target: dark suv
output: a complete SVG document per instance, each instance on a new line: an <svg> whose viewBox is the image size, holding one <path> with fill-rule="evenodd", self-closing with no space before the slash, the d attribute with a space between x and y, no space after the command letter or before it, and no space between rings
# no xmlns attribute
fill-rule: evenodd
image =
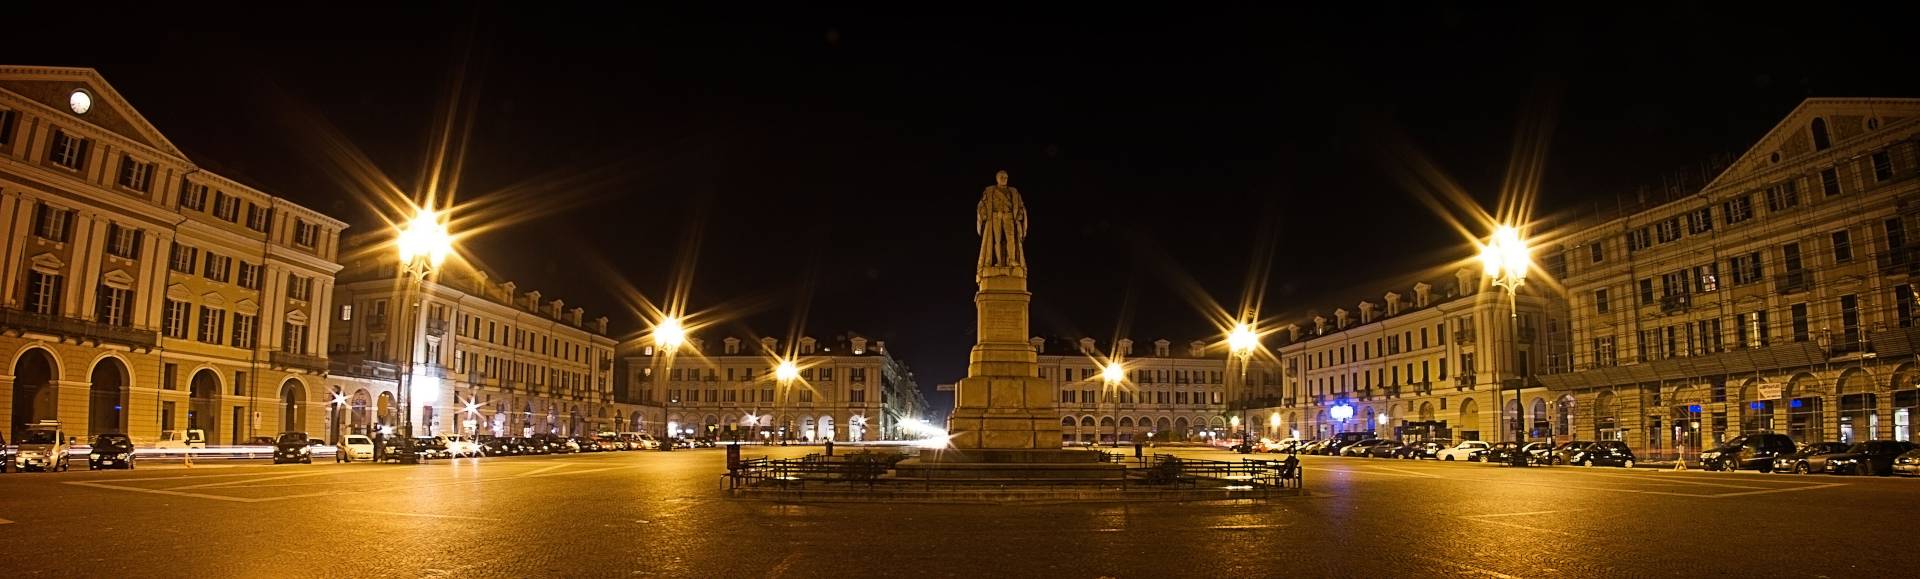
<svg viewBox="0 0 1920 579"><path fill-rule="evenodd" d="M1607 465L1634 468L1637 458L1623 441L1602 441L1593 443L1571 455L1567 461L1570 464L1584 466Z"/></svg>
<svg viewBox="0 0 1920 579"><path fill-rule="evenodd" d="M1786 435L1774 433L1757 433L1738 436L1720 447L1703 452L1700 456L1702 466L1708 470L1733 471L1743 469L1759 470L1763 472L1771 472L1775 458L1795 453L1797 445Z"/></svg>

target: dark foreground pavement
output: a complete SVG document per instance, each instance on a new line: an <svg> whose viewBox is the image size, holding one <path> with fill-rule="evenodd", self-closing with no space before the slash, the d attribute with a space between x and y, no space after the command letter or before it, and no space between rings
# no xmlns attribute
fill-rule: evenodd
<svg viewBox="0 0 1920 579"><path fill-rule="evenodd" d="M0 475L0 561L8 576L171 577L667 576L672 577L1344 577L1913 576L1907 545L1920 514L1920 480L1562 467L1521 469L1475 464L1306 457L1309 496L1254 503L1010 506L875 504L788 505L727 499L717 486L723 452L708 450L439 461L429 465L264 465ZM819 449L754 448L747 455L794 455ZM1219 451L1180 450L1195 457L1231 458Z"/></svg>

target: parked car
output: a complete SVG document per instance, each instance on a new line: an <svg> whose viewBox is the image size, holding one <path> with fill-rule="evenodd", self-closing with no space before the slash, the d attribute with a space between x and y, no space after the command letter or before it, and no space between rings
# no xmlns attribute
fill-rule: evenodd
<svg viewBox="0 0 1920 579"><path fill-rule="evenodd" d="M365 435L346 435L336 446L336 462L351 462L361 460L372 460L374 452L372 439Z"/></svg>
<svg viewBox="0 0 1920 579"><path fill-rule="evenodd" d="M1635 456L1624 441L1602 441L1593 443L1569 455L1567 463L1583 466L1616 466L1628 468L1633 468L1636 463Z"/></svg>
<svg viewBox="0 0 1920 579"><path fill-rule="evenodd" d="M1371 447L1377 445L1387 442L1381 439L1364 439L1340 448L1338 452L1340 456L1356 457L1365 456L1366 451Z"/></svg>
<svg viewBox="0 0 1920 579"><path fill-rule="evenodd" d="M1892 469L1894 473L1904 476L1911 476L1920 475L1920 448L1909 451L1897 457L1893 464Z"/></svg>
<svg viewBox="0 0 1920 579"><path fill-rule="evenodd" d="M14 460L16 469L23 472L29 470L52 471L66 471L69 467L69 452L73 441L66 437L60 422L56 420L44 420L29 425L16 441Z"/></svg>
<svg viewBox="0 0 1920 579"><path fill-rule="evenodd" d="M1593 441L1571 441L1562 444L1554 448L1547 458L1547 464L1573 464L1572 457L1589 446L1593 444Z"/></svg>
<svg viewBox="0 0 1920 579"><path fill-rule="evenodd" d="M482 451L481 447L471 436L456 434L442 434L434 437L436 444L445 447L448 457L479 456Z"/></svg>
<svg viewBox="0 0 1920 579"><path fill-rule="evenodd" d="M280 464L290 462L311 463L311 451L314 446L306 432L291 431L281 433L272 443L272 458L273 464Z"/></svg>
<svg viewBox="0 0 1920 579"><path fill-rule="evenodd" d="M1893 473L1892 467L1896 458L1914 449L1915 445L1908 441L1872 440L1855 444L1844 453L1827 456L1824 472L1834 474L1849 474L1886 476Z"/></svg>
<svg viewBox="0 0 1920 579"><path fill-rule="evenodd" d="M585 436L576 436L568 438L579 450L579 452L600 452L604 450L611 450L601 446L598 440L591 437Z"/></svg>
<svg viewBox="0 0 1920 579"><path fill-rule="evenodd" d="M1489 443L1484 441L1471 440L1463 441L1452 447L1442 450L1435 455L1438 460L1449 461L1476 461L1483 460L1486 454L1493 446Z"/></svg>
<svg viewBox="0 0 1920 579"><path fill-rule="evenodd" d="M1795 452L1775 458L1771 472L1789 472L1797 474L1824 471L1828 456L1845 453L1851 445L1840 442L1819 442L1803 445Z"/></svg>
<svg viewBox="0 0 1920 579"><path fill-rule="evenodd" d="M1404 443L1392 440L1382 440L1377 443L1369 446L1359 453L1361 456L1369 458L1397 458L1399 450L1406 446Z"/></svg>
<svg viewBox="0 0 1920 579"><path fill-rule="evenodd" d="M412 445L420 458L448 458L452 456L447 444L438 437L417 437L412 440Z"/></svg>
<svg viewBox="0 0 1920 579"><path fill-rule="evenodd" d="M1532 464L1548 464L1554 449L1553 445L1546 442L1537 441L1521 444L1510 442L1497 443L1481 460L1497 464L1513 464L1513 456L1516 451L1525 455L1528 462Z"/></svg>
<svg viewBox="0 0 1920 579"><path fill-rule="evenodd" d="M1256 448L1256 451L1271 453L1287 453L1292 452L1294 448L1302 442L1299 438L1285 438L1277 441L1267 441L1261 446Z"/></svg>
<svg viewBox="0 0 1920 579"><path fill-rule="evenodd" d="M1406 459L1436 459L1439 452L1451 448L1453 442L1448 439L1426 439L1405 445L1396 452L1396 457Z"/></svg>
<svg viewBox="0 0 1920 579"><path fill-rule="evenodd" d="M1366 440L1378 440L1372 432L1344 432L1333 436L1328 455L1351 456L1344 453L1346 448Z"/></svg>
<svg viewBox="0 0 1920 579"><path fill-rule="evenodd" d="M1797 445L1786 435L1774 433L1757 433L1738 436L1719 447L1702 452L1699 457L1704 469L1730 471L1745 469L1769 472L1773 469L1774 459L1797 451Z"/></svg>
<svg viewBox="0 0 1920 579"><path fill-rule="evenodd" d="M204 431L199 429L190 429L188 430L170 430L162 432L161 437L154 446L161 449L178 448L205 448L207 444Z"/></svg>
<svg viewBox="0 0 1920 579"><path fill-rule="evenodd" d="M629 440L631 449L640 450L653 450L658 448L659 444L658 440L649 434L640 432L628 432L621 433L621 437Z"/></svg>
<svg viewBox="0 0 1920 579"><path fill-rule="evenodd" d="M1334 452L1334 448L1338 441L1334 439L1321 439L1309 443L1305 445L1302 451L1303 454L1318 455L1330 455Z"/></svg>
<svg viewBox="0 0 1920 579"><path fill-rule="evenodd" d="M516 437L481 437L479 442L485 455L494 456L505 456L522 454L522 446Z"/></svg>
<svg viewBox="0 0 1920 579"><path fill-rule="evenodd" d="M418 439L411 439L400 437L388 437L377 443L383 445L381 452L381 460L404 463L424 461L433 457L428 451L419 447Z"/></svg>
<svg viewBox="0 0 1920 579"><path fill-rule="evenodd" d="M269 447L276 446L279 442L277 437L269 436L256 436L248 439L242 446L254 446Z"/></svg>
<svg viewBox="0 0 1920 579"><path fill-rule="evenodd" d="M130 470L134 468L134 446L130 438L123 434L102 434L94 438L90 445L89 460L89 471L105 468L122 468Z"/></svg>

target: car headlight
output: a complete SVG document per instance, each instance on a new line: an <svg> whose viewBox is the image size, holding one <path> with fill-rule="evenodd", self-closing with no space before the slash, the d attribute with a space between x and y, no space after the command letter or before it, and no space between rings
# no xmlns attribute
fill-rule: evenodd
<svg viewBox="0 0 1920 579"><path fill-rule="evenodd" d="M1834 459L1829 461L1830 465L1840 466L1853 464L1857 462L1857 459Z"/></svg>
<svg viewBox="0 0 1920 579"><path fill-rule="evenodd" d="M310 448L308 447L302 447L298 450L300 454L309 454L310 452Z"/></svg>
<svg viewBox="0 0 1920 579"><path fill-rule="evenodd" d="M1720 456L1720 453L1716 451L1709 451L1701 454L1701 458L1706 459L1716 458Z"/></svg>
<svg viewBox="0 0 1920 579"><path fill-rule="evenodd" d="M89 455L91 459L97 459L101 458L101 455L97 453L93 453Z"/></svg>

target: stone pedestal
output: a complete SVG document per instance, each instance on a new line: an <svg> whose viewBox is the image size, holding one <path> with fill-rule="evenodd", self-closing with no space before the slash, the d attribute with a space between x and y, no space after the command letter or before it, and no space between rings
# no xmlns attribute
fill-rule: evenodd
<svg viewBox="0 0 1920 579"><path fill-rule="evenodd" d="M976 298L978 340L970 355L969 375L956 386L956 403L947 428L956 449L1058 449L1061 444L1061 432L1051 384L1037 377L1037 357L1027 339L1030 296L1023 267L981 267Z"/></svg>

